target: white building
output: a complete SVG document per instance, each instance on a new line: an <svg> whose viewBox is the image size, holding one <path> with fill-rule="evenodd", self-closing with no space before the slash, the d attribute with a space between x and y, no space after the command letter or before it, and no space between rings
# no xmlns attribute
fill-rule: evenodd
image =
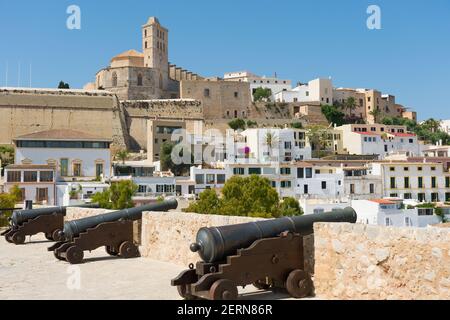
<svg viewBox="0 0 450 320"><path fill-rule="evenodd" d="M265 163L276 162L285 163L311 159L311 148L308 144L305 130L288 128L283 129L275 128L258 128L256 129L248 129L237 135L235 134L227 137L227 163L233 163L237 162L244 163Z"/></svg>
<svg viewBox="0 0 450 320"><path fill-rule="evenodd" d="M300 85L291 90L282 91L275 94L275 100L278 102L290 103L295 102L318 102L322 104L333 104L333 87L331 79L322 79L318 78L311 81L306 84Z"/></svg>
<svg viewBox="0 0 450 320"><path fill-rule="evenodd" d="M379 155L381 160L387 156L395 154L403 154L409 157L421 155L421 146L416 135L411 133L394 131L393 133L387 125L385 132L380 132L380 127L367 125L349 125L351 124L338 127L336 129L342 132L342 149L339 153L345 153L359 155Z"/></svg>
<svg viewBox="0 0 450 320"><path fill-rule="evenodd" d="M275 97L277 93L284 91L290 90L292 89L291 80L280 79L276 77L262 77L246 71L242 71L238 72L230 72L224 74L224 81L231 81L248 82L250 85L251 94L253 100L253 94L257 88L264 88L270 89L272 94L271 101L275 101Z"/></svg>
<svg viewBox="0 0 450 320"><path fill-rule="evenodd" d="M441 223L441 218L434 214L435 209L429 208L416 208L406 209L402 207L402 202L394 199L373 199L369 200L353 200L352 205L358 216L358 223L386 226L401 227L424 227Z"/></svg>
<svg viewBox="0 0 450 320"><path fill-rule="evenodd" d="M441 130L447 133L448 134L450 134L450 120L442 120L441 123L441 127L440 125Z"/></svg>
<svg viewBox="0 0 450 320"><path fill-rule="evenodd" d="M384 197L393 197L407 200L412 199L421 202L445 202L450 201L450 173L445 171L442 163L420 162L408 162L401 161L397 162L381 162L372 164L372 174L382 176L383 192Z"/></svg>
<svg viewBox="0 0 450 320"><path fill-rule="evenodd" d="M88 202L94 193L102 191L109 186L102 182L110 178L110 140L74 130L49 130L18 137L13 140L15 145L15 164L6 169L6 191L9 191L12 186L17 185L22 191L22 200L31 200L35 203L64 206L78 204L82 202Z"/></svg>
<svg viewBox="0 0 450 320"><path fill-rule="evenodd" d="M218 190L222 189L226 181L226 170L224 169L204 168L200 167L196 167L192 166L190 170L190 180L195 183L194 191L197 196L199 194L207 189Z"/></svg>

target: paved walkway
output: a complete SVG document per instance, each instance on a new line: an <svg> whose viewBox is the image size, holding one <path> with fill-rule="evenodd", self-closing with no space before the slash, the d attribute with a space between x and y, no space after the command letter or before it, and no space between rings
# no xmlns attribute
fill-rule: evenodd
<svg viewBox="0 0 450 320"><path fill-rule="evenodd" d="M173 300L180 299L176 289L170 286L170 280L179 274L184 268L172 264L141 258L126 260L106 255L103 247L91 253L85 252L86 263L78 266L72 266L66 262L57 260L47 249L52 243L45 241L43 237L32 237L32 242L22 246L17 246L7 243L4 238L0 238L0 300L9 299L18 299L47 300L60 299L65 300L98 299L105 300L118 299L133 300L137 299L154 300ZM254 287L250 286L243 290L241 298L250 299L284 299L288 297L283 294L276 294L256 291Z"/></svg>

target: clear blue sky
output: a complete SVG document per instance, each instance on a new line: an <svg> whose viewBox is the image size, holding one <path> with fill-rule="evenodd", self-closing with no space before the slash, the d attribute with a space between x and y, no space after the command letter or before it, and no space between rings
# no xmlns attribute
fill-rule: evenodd
<svg viewBox="0 0 450 320"><path fill-rule="evenodd" d="M170 61L205 76L222 76L226 71L248 70L261 75L271 75L276 71L279 77L305 82L317 77L332 77L336 86L376 88L384 92L396 95L399 103L415 108L419 113L419 118L450 118L449 94L450 90L450 0L424 1L388 0L316 0L312 1L296 0L144 0L110 1L65 0L15 1L0 0L0 86L5 86L6 61L9 63L9 86L17 86L19 60L21 64L21 86L29 86L29 64L32 63L32 87L55 87L61 79L77 89L93 79L97 70L108 65L111 56L132 48L141 50L141 27L149 16L157 16L162 24L170 30ZM66 29L66 9L71 3L82 7L82 29L73 31ZM367 30L366 25L366 10L369 4L380 5L382 12L382 30Z"/></svg>

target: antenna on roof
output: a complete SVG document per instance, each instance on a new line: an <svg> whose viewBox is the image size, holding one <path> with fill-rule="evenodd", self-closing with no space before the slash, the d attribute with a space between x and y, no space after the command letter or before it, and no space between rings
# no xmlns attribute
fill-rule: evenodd
<svg viewBox="0 0 450 320"><path fill-rule="evenodd" d="M6 85L4 86L8 87L8 74L9 64L7 60L6 62L6 73L5 71L6 75Z"/></svg>
<svg viewBox="0 0 450 320"><path fill-rule="evenodd" d="M19 60L18 65L18 76L17 83L17 87L20 87L20 78L21 68L21 64Z"/></svg>

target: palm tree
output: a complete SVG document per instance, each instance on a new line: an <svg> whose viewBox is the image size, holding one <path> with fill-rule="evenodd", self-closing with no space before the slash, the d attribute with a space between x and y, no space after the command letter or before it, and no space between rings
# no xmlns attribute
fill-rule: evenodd
<svg viewBox="0 0 450 320"><path fill-rule="evenodd" d="M344 105L345 110L347 110L349 114L350 118L352 116L352 112L356 110L357 107L356 103L356 99L353 97L348 97L345 102Z"/></svg>
<svg viewBox="0 0 450 320"><path fill-rule="evenodd" d="M308 130L306 134L310 142L311 147L313 152L317 155L319 155L321 150L327 151L325 150L329 145L329 135L328 128L323 126L317 125L313 125L308 128Z"/></svg>
<svg viewBox="0 0 450 320"><path fill-rule="evenodd" d="M277 146L278 142L278 139L275 133L270 131L268 131L265 136L265 141L264 141L269 150L269 156L272 157L272 149Z"/></svg>
<svg viewBox="0 0 450 320"><path fill-rule="evenodd" d="M374 118L374 122L377 123L379 123L381 119L383 114L381 110L378 108L375 109L369 112L369 116L370 115Z"/></svg>
<svg viewBox="0 0 450 320"><path fill-rule="evenodd" d="M122 161L122 164L125 164L125 161L129 158L129 154L127 150L121 150L116 153L116 159L118 159Z"/></svg>
<svg viewBox="0 0 450 320"><path fill-rule="evenodd" d="M427 120L423 123L426 127L430 128L429 129L432 133L436 133L436 132L440 131L440 121L438 121L432 118L431 118Z"/></svg>

